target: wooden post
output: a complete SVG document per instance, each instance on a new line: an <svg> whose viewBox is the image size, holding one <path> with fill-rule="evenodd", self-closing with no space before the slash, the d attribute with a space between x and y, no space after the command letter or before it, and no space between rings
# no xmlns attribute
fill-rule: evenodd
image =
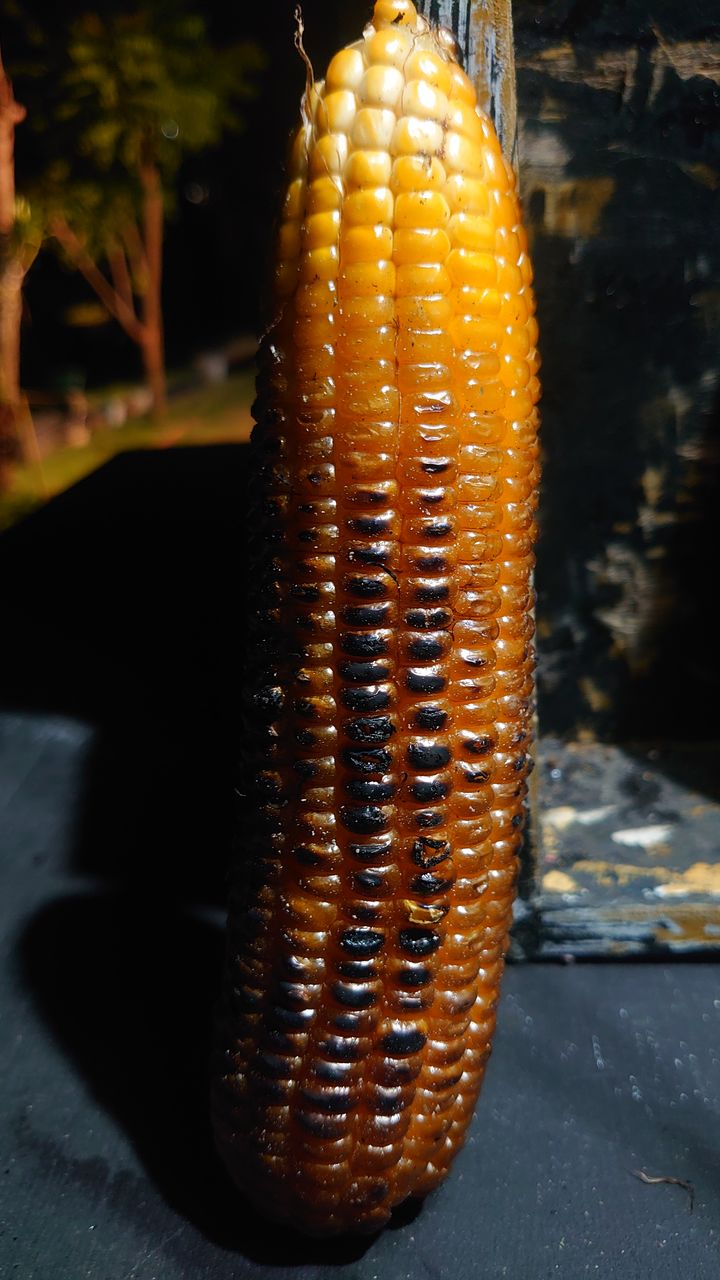
<svg viewBox="0 0 720 1280"><path fill-rule="evenodd" d="M507 158L516 166L517 148L517 106L512 11L512 0L416 0L416 7L429 21L451 29L463 52L465 69L476 86L479 103L491 116Z"/></svg>

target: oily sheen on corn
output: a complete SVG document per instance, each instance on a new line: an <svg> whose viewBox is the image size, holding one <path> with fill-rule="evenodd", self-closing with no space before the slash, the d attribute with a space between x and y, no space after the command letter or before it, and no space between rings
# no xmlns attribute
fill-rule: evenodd
<svg viewBox="0 0 720 1280"><path fill-rule="evenodd" d="M245 760L252 826L246 830L230 912L228 964L213 1092L217 1145L235 1179L268 1213L315 1233L377 1228L408 1195L423 1195L440 1183L464 1137L490 1050L522 828L532 710L532 551L537 478L537 355L530 266L513 175L445 32L431 31L408 0L380 0L361 40L338 53L305 96L278 240L272 324L262 343L253 447L252 602Z"/></svg>

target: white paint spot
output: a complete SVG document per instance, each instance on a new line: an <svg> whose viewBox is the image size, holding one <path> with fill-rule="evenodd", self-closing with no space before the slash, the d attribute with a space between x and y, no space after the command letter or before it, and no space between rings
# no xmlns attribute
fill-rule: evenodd
<svg viewBox="0 0 720 1280"><path fill-rule="evenodd" d="M631 828L619 830L611 834L611 839L616 843L626 847L636 847L649 848L667 842L671 837L674 829L671 824L658 824L639 828Z"/></svg>

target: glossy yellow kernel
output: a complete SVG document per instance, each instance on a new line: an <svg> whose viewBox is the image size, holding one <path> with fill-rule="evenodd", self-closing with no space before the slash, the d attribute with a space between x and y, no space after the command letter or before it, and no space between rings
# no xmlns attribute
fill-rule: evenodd
<svg viewBox="0 0 720 1280"><path fill-rule="evenodd" d="M359 262L369 263L392 259L394 239L392 229L387 225L372 224L346 227L342 228L339 241L341 261L345 264Z"/></svg>
<svg viewBox="0 0 720 1280"><path fill-rule="evenodd" d="M428 49L417 48L409 55L404 68L406 81L421 80L446 95L450 94L453 83L453 79L448 62L438 53Z"/></svg>
<svg viewBox="0 0 720 1280"><path fill-rule="evenodd" d="M448 396L446 389L451 383L450 365L444 365L434 361L423 363L399 363L397 371L398 389L404 394L417 391L423 393L428 391L441 392Z"/></svg>
<svg viewBox="0 0 720 1280"><path fill-rule="evenodd" d="M317 280L324 281L332 280L337 276L339 257L337 246L333 245L310 250L304 255L300 267L300 278L303 282L310 283Z"/></svg>
<svg viewBox="0 0 720 1280"><path fill-rule="evenodd" d="M356 299L346 298L343 302L343 315L349 328L358 329L366 327L372 328L392 324L395 318L395 301L393 297L388 295L379 295L375 297L365 297Z"/></svg>
<svg viewBox="0 0 720 1280"><path fill-rule="evenodd" d="M297 257L300 251L300 224L295 220L289 220L282 223L279 229L277 237L277 253L282 260L289 260Z"/></svg>
<svg viewBox="0 0 720 1280"><path fill-rule="evenodd" d="M417 20L417 13L412 0L376 0L373 15L373 24L375 28L391 26L396 27L403 24L415 25Z"/></svg>
<svg viewBox="0 0 720 1280"><path fill-rule="evenodd" d="M395 353L396 339L397 335L394 326L383 325L378 328L362 329L354 328L343 335L336 344L336 352L339 359L344 361L393 360Z"/></svg>
<svg viewBox="0 0 720 1280"><path fill-rule="evenodd" d="M355 94L347 89L341 89L327 94L323 101L322 108L326 123L326 127L329 132L336 132L349 133L356 113L357 105Z"/></svg>
<svg viewBox="0 0 720 1280"><path fill-rule="evenodd" d="M394 112L380 107L361 107L356 114L351 134L353 146L358 148L381 149L389 149L396 125L396 118Z"/></svg>
<svg viewBox="0 0 720 1280"><path fill-rule="evenodd" d="M365 70L365 64L361 51L356 48L346 48L337 53L332 59L329 65L326 78L326 91L331 92L335 90L349 90L355 92L359 85Z"/></svg>
<svg viewBox="0 0 720 1280"><path fill-rule="evenodd" d="M395 265L388 260L378 262L356 262L342 267L337 285L341 294L345 293L358 297L393 294L395 288L396 270Z"/></svg>
<svg viewBox="0 0 720 1280"><path fill-rule="evenodd" d="M483 253L467 249L460 248L452 250L447 259L447 269L454 283L459 286L482 290L497 284L498 276L496 261L493 255L489 253Z"/></svg>
<svg viewBox="0 0 720 1280"><path fill-rule="evenodd" d="M439 363L449 365L453 357L453 345L449 335L444 328L435 328L424 330L403 328L397 335L396 353L398 361L426 362L436 359Z"/></svg>
<svg viewBox="0 0 720 1280"><path fill-rule="evenodd" d="M408 329L429 330L435 328L445 329L449 332L449 327L452 317L452 310L448 297L442 294L423 296L397 298L397 319L400 326Z"/></svg>
<svg viewBox="0 0 720 1280"><path fill-rule="evenodd" d="M300 285L297 291L296 300L296 308L299 316L309 316L315 314L327 315L336 303L336 290L332 282L314 282L304 285Z"/></svg>
<svg viewBox="0 0 720 1280"><path fill-rule="evenodd" d="M415 263L397 267L397 298L413 296L424 298L429 296L449 293L451 286L451 280L445 268L440 264L419 264Z"/></svg>
<svg viewBox="0 0 720 1280"><path fill-rule="evenodd" d="M391 151L394 156L411 155L437 155L443 148L445 135L442 126L435 121L422 119L415 116L404 116L396 122L391 138Z"/></svg>
<svg viewBox="0 0 720 1280"><path fill-rule="evenodd" d="M450 241L446 232L440 228L399 228L394 235L393 257L396 264L442 262L450 252Z"/></svg>
<svg viewBox="0 0 720 1280"><path fill-rule="evenodd" d="M391 224L393 216L393 197L389 189L383 187L379 188L366 188L349 193L344 201L343 210L344 221L350 225L360 224L369 225L377 223Z"/></svg>
<svg viewBox="0 0 720 1280"><path fill-rule="evenodd" d="M476 102L476 92L472 83L467 75L457 63L450 64L451 86L450 92L453 98L458 98L463 101L467 102L474 106Z"/></svg>
<svg viewBox="0 0 720 1280"><path fill-rule="evenodd" d="M435 156L421 155L403 155L392 160L392 174L390 184L395 192L399 192L441 190L446 182L447 174L442 162Z"/></svg>
<svg viewBox="0 0 720 1280"><path fill-rule="evenodd" d="M370 36L365 45L366 56L370 64L384 64L402 70L407 59L412 43L412 36L404 27L383 29Z"/></svg>
<svg viewBox="0 0 720 1280"><path fill-rule="evenodd" d="M299 219L302 217L306 195L306 183L304 177L294 179L289 183L283 207L283 216L288 219Z"/></svg>
<svg viewBox="0 0 720 1280"><path fill-rule="evenodd" d="M351 152L348 160L344 176L348 190L353 188L389 186L393 164L392 159L386 150L373 150L364 149Z"/></svg>
<svg viewBox="0 0 720 1280"><path fill-rule="evenodd" d="M434 191L398 193L395 203L395 224L396 228L444 227L449 219L450 212L445 195Z"/></svg>
<svg viewBox="0 0 720 1280"><path fill-rule="evenodd" d="M327 211L339 210L342 203L342 188L338 180L325 175L315 179L307 188L306 201L306 214L315 214Z"/></svg>
<svg viewBox="0 0 720 1280"><path fill-rule="evenodd" d="M450 334L457 348L461 351L467 350L477 352L483 350L486 334L486 327L482 317L478 318L471 314L455 315L450 323Z"/></svg>
<svg viewBox="0 0 720 1280"><path fill-rule="evenodd" d="M425 80L408 80L402 93L402 108L403 114L433 121L442 125L449 113L449 103L446 94Z"/></svg>
<svg viewBox="0 0 720 1280"><path fill-rule="evenodd" d="M471 141L476 145L483 145L484 139L482 124L476 107L461 99L450 99L449 109L447 117L447 127Z"/></svg>
<svg viewBox="0 0 720 1280"><path fill-rule="evenodd" d="M398 68L385 65L373 65L368 68L358 89L358 96L360 103L364 106L374 106L388 109L396 112L403 96L404 80L402 72Z"/></svg>
<svg viewBox="0 0 720 1280"><path fill-rule="evenodd" d="M312 179L330 174L342 174L348 157L348 139L344 133L324 135L316 140L310 152L308 160L308 173Z"/></svg>
<svg viewBox="0 0 720 1280"><path fill-rule="evenodd" d="M496 230L494 225L488 217L465 213L454 213L447 227L452 243L460 248L490 253L494 251L496 236Z"/></svg>
<svg viewBox="0 0 720 1280"><path fill-rule="evenodd" d="M444 155L444 160L448 173L464 174L471 178L484 176L484 158L483 153L478 147L476 143L453 130L449 130L445 136Z"/></svg>
<svg viewBox="0 0 720 1280"><path fill-rule="evenodd" d="M483 182L478 179L462 174L456 173L449 176L444 189L444 194L447 200L451 212L470 212L477 215L487 215L490 211L490 205L487 187ZM497 220L493 212L494 221Z"/></svg>
<svg viewBox="0 0 720 1280"><path fill-rule="evenodd" d="M310 215L306 218L303 229L303 247L308 250L336 243L340 224L340 211L326 211L324 212Z"/></svg>

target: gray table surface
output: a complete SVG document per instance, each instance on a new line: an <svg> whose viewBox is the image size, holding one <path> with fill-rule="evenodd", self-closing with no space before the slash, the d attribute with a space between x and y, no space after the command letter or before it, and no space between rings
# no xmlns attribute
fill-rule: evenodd
<svg viewBox="0 0 720 1280"><path fill-rule="evenodd" d="M708 963L523 965L507 971L495 1051L470 1139L447 1181L414 1218L408 1214L376 1239L325 1244L300 1239L264 1223L239 1202L214 1159L207 1128L205 1067L211 1008L219 971L221 927L218 905L163 893L157 883L88 874L72 855L80 826L93 736L77 719L17 713L0 717L0 1079L2 1083L0 1142L0 1274L20 1280L233 1280L239 1277L364 1280L473 1280L608 1277L717 1277L720 1270L720 987L715 966ZM692 1181L695 1201L681 1186L640 1182L633 1170Z"/></svg>

